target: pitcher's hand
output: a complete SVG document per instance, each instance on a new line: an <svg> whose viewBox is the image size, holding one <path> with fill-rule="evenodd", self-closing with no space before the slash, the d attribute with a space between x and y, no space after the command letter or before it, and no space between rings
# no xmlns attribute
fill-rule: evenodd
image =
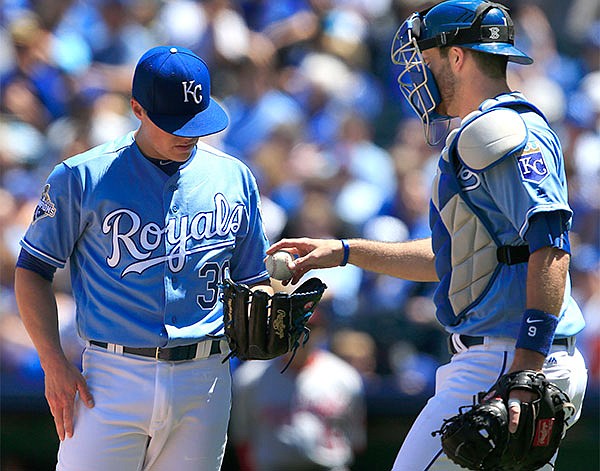
<svg viewBox="0 0 600 471"><path fill-rule="evenodd" d="M89 391L86 381L78 369L66 359L55 361L50 365L44 364L45 378L45 395L54 419L56 430L60 440L72 437L74 428L74 416L76 393L79 393L79 398L88 408L92 408L94 405L93 397Z"/></svg>

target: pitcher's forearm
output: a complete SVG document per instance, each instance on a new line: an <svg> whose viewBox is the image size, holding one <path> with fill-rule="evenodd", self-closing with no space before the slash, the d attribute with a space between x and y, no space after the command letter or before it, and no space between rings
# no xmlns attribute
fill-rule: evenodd
<svg viewBox="0 0 600 471"><path fill-rule="evenodd" d="M43 368L46 362L62 359L64 355L60 342L58 323L58 316L56 302L51 283L32 271L17 267L15 274L15 294L22 321L38 353Z"/></svg>

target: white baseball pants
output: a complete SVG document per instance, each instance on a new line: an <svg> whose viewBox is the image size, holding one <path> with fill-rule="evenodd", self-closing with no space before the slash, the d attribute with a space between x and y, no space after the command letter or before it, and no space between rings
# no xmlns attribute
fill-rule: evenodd
<svg viewBox="0 0 600 471"><path fill-rule="evenodd" d="M216 354L204 359L175 362L159 361L144 357L111 353L98 347L90 346L83 353L83 371L96 405L90 410L77 399L73 437L60 442L57 471L142 471L198 471L219 470L224 456L231 399L231 379L228 362L221 364L224 354Z"/></svg>

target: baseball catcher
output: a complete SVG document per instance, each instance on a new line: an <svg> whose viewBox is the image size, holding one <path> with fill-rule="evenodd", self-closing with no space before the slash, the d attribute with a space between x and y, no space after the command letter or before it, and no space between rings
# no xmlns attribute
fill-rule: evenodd
<svg viewBox="0 0 600 471"><path fill-rule="evenodd" d="M556 386L548 381L543 374L535 371L525 370L503 375L489 393L479 393L480 399L478 404L461 407L458 415L444 421L441 430L432 433L441 435L442 447L447 456L455 463L470 470L510 471L526 471L538 469L549 462L557 451L566 428L566 422L575 409L567 395ZM530 391L536 395L535 399L528 403L521 403L521 416L516 432L512 435L508 429L508 408L510 392L516 389Z"/></svg>
<svg viewBox="0 0 600 471"><path fill-rule="evenodd" d="M271 359L291 351L295 353L297 348L308 341L309 330L306 325L316 306L320 300L326 288L325 284L317 278L311 278L305 282L292 293L278 292L271 296L263 290L252 291L245 285L236 283L229 279L225 279L222 294L225 330L231 352L228 357L235 356L243 360L257 359L262 360Z"/></svg>

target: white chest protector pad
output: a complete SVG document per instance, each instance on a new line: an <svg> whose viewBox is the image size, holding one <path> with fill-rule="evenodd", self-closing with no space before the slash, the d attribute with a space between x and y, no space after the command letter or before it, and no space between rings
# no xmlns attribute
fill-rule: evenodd
<svg viewBox="0 0 600 471"><path fill-rule="evenodd" d="M509 108L494 108L488 111L474 111L465 117L459 133L457 144L458 155L462 163L470 170L476 173L484 170L503 160L503 158L523 148L527 142L528 135L526 126L519 113Z"/></svg>
<svg viewBox="0 0 600 471"><path fill-rule="evenodd" d="M497 244L481 219L482 215L465 202L458 192L441 207L437 191L440 177L439 172L434 187L432 201L451 240L450 249L450 264L451 268L447 285L447 296L453 315L458 316L475 303L485 292L492 281L498 262L496 256ZM491 167L510 155L520 151L528 142L528 132L524 122L518 113L511 108L499 107L483 108L466 115L460 128L452 132L448 137L442 158L450 162L449 151L453 144L462 164L474 173L479 173ZM489 100L490 105L498 104L497 100Z"/></svg>

